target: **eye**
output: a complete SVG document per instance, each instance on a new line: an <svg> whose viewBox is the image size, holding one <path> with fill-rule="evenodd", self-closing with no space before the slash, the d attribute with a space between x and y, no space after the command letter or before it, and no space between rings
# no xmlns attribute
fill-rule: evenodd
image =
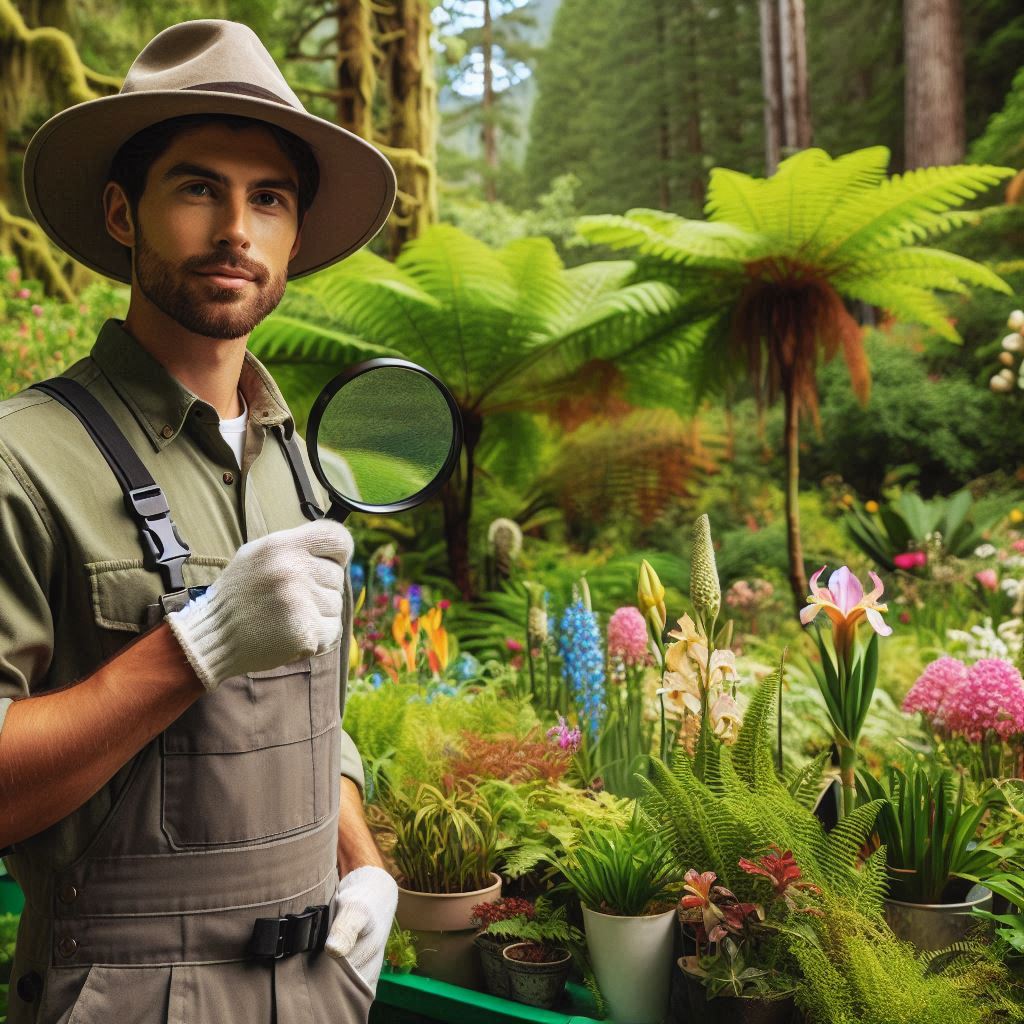
<svg viewBox="0 0 1024 1024"><path fill-rule="evenodd" d="M200 195L200 193L191 191L197 189L204 189L209 190L209 185L203 182L195 182L187 184L182 189L192 195Z"/></svg>
<svg viewBox="0 0 1024 1024"><path fill-rule="evenodd" d="M258 205L262 205L270 208L283 205L282 198L273 193L265 192L257 193L255 198L258 200L272 200L272 202L259 202Z"/></svg>

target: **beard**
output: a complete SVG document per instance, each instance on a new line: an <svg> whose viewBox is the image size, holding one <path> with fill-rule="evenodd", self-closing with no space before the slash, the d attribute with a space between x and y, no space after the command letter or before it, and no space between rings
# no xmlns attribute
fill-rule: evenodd
<svg viewBox="0 0 1024 1024"><path fill-rule="evenodd" d="M285 292L287 277L286 269L274 278L269 275L265 266L257 262L224 253L189 258L178 266L164 259L145 242L141 229L137 229L133 260L135 275L143 295L163 313L192 333L214 339L232 339L246 336L278 306ZM252 275L253 281L241 289L219 288L196 274L216 266L229 266Z"/></svg>

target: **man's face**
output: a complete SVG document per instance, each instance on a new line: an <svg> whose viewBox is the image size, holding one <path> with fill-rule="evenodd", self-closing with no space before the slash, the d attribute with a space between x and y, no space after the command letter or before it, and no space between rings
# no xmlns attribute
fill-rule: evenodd
<svg viewBox="0 0 1024 1024"><path fill-rule="evenodd" d="M150 168L137 211L133 263L139 289L150 302L189 331L209 338L228 339L246 336L278 305L285 291L288 264L298 250L298 174L269 131L258 127L237 130L214 124L182 133Z"/></svg>

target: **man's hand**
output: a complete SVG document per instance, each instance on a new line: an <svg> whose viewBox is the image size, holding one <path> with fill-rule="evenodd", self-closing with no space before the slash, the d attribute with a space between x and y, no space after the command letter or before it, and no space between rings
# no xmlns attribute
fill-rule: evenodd
<svg viewBox="0 0 1024 1024"><path fill-rule="evenodd" d="M322 519L243 543L216 581L201 595L165 619L196 673L208 691L214 691L224 679L237 674L273 668L321 653L336 643L342 632L342 597L345 569L353 552L353 541L346 527L330 519Z"/></svg>
<svg viewBox="0 0 1024 1024"><path fill-rule="evenodd" d="M397 884L388 872L376 866L366 865L349 872L340 880L331 904L332 921L325 947L329 955L346 958L375 993L383 963L385 949L397 905L398 893Z"/></svg>

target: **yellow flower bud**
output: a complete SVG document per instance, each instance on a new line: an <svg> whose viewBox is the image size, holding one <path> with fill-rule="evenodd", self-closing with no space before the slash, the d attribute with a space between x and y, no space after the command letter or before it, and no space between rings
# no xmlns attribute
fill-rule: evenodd
<svg viewBox="0 0 1024 1024"><path fill-rule="evenodd" d="M1018 524L1024 521L1024 512L1017 508L1011 510L1009 516L1010 522L1014 524Z"/></svg>
<svg viewBox="0 0 1024 1024"><path fill-rule="evenodd" d="M358 670L361 660L361 654L359 646L354 636L351 639L349 657L349 674L354 675Z"/></svg>
<svg viewBox="0 0 1024 1024"><path fill-rule="evenodd" d="M640 565L637 594L637 604L642 613L648 618L659 633L663 630L667 619L667 610L664 602L665 590L656 572L645 558Z"/></svg>
<svg viewBox="0 0 1024 1024"><path fill-rule="evenodd" d="M880 509L879 502L872 500L868 500L865 504L865 509L868 513L873 515L878 513Z"/></svg>

